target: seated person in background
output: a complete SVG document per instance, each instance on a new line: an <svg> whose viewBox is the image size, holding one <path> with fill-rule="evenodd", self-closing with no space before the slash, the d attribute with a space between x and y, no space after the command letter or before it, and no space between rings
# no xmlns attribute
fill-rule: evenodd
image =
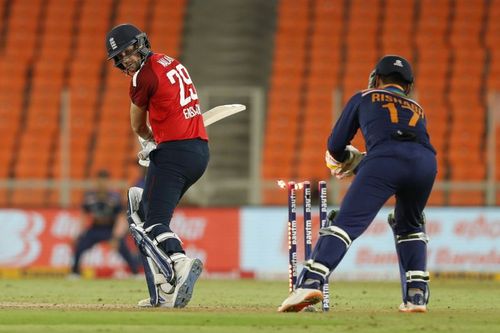
<svg viewBox="0 0 500 333"><path fill-rule="evenodd" d="M112 248L118 250L129 266L131 271L134 275L138 273L138 266L136 258L133 256L126 244L125 239L127 232L125 220L120 216L123 210L120 193L113 191L109 188L109 173L105 170L100 170L97 175L97 179L95 189L85 193L84 200L82 204L82 208L84 221L91 220L87 229L82 231L75 244L72 272L71 277L78 277L80 274L80 260L83 253L98 243L108 241Z"/></svg>

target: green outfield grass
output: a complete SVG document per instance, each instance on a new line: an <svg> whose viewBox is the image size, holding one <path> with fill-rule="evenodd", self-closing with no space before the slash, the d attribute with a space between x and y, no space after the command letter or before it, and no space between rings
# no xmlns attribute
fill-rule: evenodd
<svg viewBox="0 0 500 333"><path fill-rule="evenodd" d="M238 333L255 332L411 332L500 332L500 283L489 281L433 281L430 309L427 314L403 314L396 311L400 301L400 285L392 282L365 283L361 282L340 282L331 284L331 300L333 307L329 313L277 313L276 309L287 293L287 282L241 280L201 280L198 284L192 301L186 309L139 309L135 307L136 301L147 296L144 281L130 280L86 280L32 279L27 280L0 280L0 332L56 333L61 332L166 332L234 332Z"/></svg>

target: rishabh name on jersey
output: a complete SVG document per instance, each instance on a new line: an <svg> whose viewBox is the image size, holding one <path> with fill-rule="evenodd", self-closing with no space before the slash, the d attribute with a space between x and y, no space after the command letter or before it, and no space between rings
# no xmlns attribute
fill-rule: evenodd
<svg viewBox="0 0 500 333"><path fill-rule="evenodd" d="M204 125L198 98L194 85L185 67L177 60L162 54L153 53L133 76L130 88L130 98L135 105L146 108L149 113L149 121L151 125L156 143L197 138L209 141Z"/></svg>
<svg viewBox="0 0 500 333"><path fill-rule="evenodd" d="M360 92L358 96L360 105L359 118L360 126L364 135L367 148L371 148L376 145L390 138L397 132L405 133L410 133L416 137L406 140L418 142L435 153L435 150L430 142L429 134L427 132L425 115L422 107L415 101L393 90L387 88L385 89L370 89Z"/></svg>

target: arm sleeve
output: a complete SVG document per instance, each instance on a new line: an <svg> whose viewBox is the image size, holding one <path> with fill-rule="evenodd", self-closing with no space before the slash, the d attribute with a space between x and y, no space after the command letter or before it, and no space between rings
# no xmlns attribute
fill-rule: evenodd
<svg viewBox="0 0 500 333"><path fill-rule="evenodd" d="M335 125L328 139L327 145L329 153L339 162L343 162L348 156L345 150L346 146L349 144L359 128L358 109L361 99L361 93L358 93L351 98L345 107Z"/></svg>
<svg viewBox="0 0 500 333"><path fill-rule="evenodd" d="M152 69L148 66L149 67L143 67L142 69L135 73L131 81L130 89L129 93L131 101L136 105L140 107L148 107L150 98L156 91L158 84L158 79Z"/></svg>

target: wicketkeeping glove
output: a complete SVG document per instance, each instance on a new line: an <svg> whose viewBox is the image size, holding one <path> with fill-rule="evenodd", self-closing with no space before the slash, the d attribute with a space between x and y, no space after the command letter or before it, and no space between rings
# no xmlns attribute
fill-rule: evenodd
<svg viewBox="0 0 500 333"><path fill-rule="evenodd" d="M359 164L363 158L366 154L366 152L361 152L352 145L348 145L345 149L349 155L347 159L343 162L340 162L334 159L327 150L325 155L325 159L327 167L331 170L331 174L337 178L337 179L341 179L352 176L354 170Z"/></svg>
<svg viewBox="0 0 500 333"><path fill-rule="evenodd" d="M374 69L370 74L369 76L368 85L368 89L372 89L375 88L376 82L376 74Z"/></svg>
<svg viewBox="0 0 500 333"><path fill-rule="evenodd" d="M141 145L141 150L137 153L138 158L138 162L141 166L148 167L149 167L150 162L149 155L152 150L156 149L156 143L152 140L146 140L139 136L138 137L139 142Z"/></svg>

